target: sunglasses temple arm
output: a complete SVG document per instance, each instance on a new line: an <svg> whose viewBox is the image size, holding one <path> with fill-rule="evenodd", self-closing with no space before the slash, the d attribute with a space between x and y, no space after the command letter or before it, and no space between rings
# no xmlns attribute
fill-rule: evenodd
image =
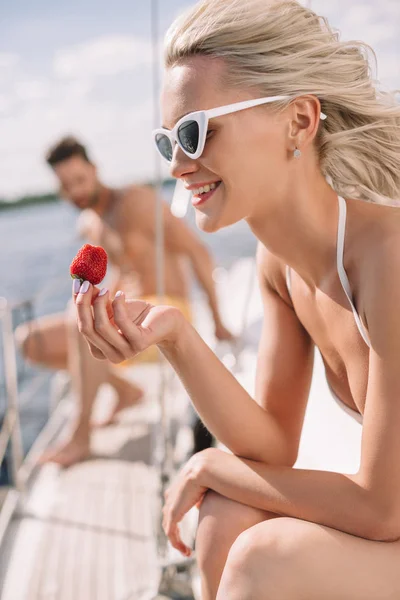
<svg viewBox="0 0 400 600"><path fill-rule="evenodd" d="M205 111L208 118L213 118L225 115L231 113L243 110L249 108L264 104L270 103L276 101L287 99L290 97L286 96L274 96L274 97L254 99L232 104L217 108Z"/></svg>
<svg viewBox="0 0 400 600"><path fill-rule="evenodd" d="M275 101L286 100L290 98L289 96L274 96L274 97L255 99L247 101L236 103L213 109L205 111L206 116L210 119L236 112L249 108L264 104L270 103ZM327 120L327 115L322 112L320 114L320 120Z"/></svg>

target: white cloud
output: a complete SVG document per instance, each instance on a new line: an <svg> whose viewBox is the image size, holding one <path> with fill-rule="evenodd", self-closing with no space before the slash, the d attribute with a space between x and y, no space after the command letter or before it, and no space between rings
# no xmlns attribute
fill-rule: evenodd
<svg viewBox="0 0 400 600"><path fill-rule="evenodd" d="M15 87L15 94L20 100L29 101L42 100L48 97L51 91L51 87L49 82L43 79L25 79L25 78L16 82Z"/></svg>
<svg viewBox="0 0 400 600"><path fill-rule="evenodd" d="M132 36L117 35L119 36L106 36L68 48L60 50L55 54L53 67L55 75L60 78L74 78L78 79L82 78L114 75L121 72L131 70L139 66L151 63L151 46L148 41Z"/></svg>
<svg viewBox="0 0 400 600"><path fill-rule="evenodd" d="M93 83L87 79L85 80L75 80L67 83L63 88L63 95L65 99L69 102L73 102L80 101L84 98L89 94L93 87Z"/></svg>
<svg viewBox="0 0 400 600"><path fill-rule="evenodd" d="M7 112L10 108L12 104L12 100L11 99L8 95L0 93L0 114L3 113Z"/></svg>
<svg viewBox="0 0 400 600"><path fill-rule="evenodd" d="M400 88L400 61L399 57L395 54L383 53L378 54L378 77L383 86L390 89L396 88Z"/></svg>
<svg viewBox="0 0 400 600"><path fill-rule="evenodd" d="M4 52L0 54L0 72L2 76L6 73L9 72L17 66L20 60L20 58L17 54L13 53Z"/></svg>
<svg viewBox="0 0 400 600"><path fill-rule="evenodd" d="M20 72L20 58L17 54L11 53L0 53L0 93L2 97L0 104L0 112L8 110L12 103L12 91L14 83L18 73Z"/></svg>
<svg viewBox="0 0 400 600"><path fill-rule="evenodd" d="M379 4L358 3L351 5L342 13L339 25L344 39L352 39L357 38L373 46L382 42L387 42L395 38L398 33L398 26L396 21L387 17Z"/></svg>
<svg viewBox="0 0 400 600"><path fill-rule="evenodd" d="M381 5L381 9L388 18L394 18L392 19L400 18L400 3L396 0L387 0L382 4Z"/></svg>

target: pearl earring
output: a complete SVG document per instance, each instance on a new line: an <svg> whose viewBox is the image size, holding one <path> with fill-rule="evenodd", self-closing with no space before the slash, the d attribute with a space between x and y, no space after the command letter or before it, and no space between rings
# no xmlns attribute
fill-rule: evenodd
<svg viewBox="0 0 400 600"><path fill-rule="evenodd" d="M297 147L294 151L294 154L293 154L295 158L299 158L301 156L301 152Z"/></svg>

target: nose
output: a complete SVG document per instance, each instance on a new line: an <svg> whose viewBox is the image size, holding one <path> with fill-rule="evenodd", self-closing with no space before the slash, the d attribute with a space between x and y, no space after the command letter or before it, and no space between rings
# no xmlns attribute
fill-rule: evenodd
<svg viewBox="0 0 400 600"><path fill-rule="evenodd" d="M199 168L196 160L193 160L187 156L177 144L174 147L172 159L170 166L170 173L173 178L179 179L183 177L188 174L197 172Z"/></svg>

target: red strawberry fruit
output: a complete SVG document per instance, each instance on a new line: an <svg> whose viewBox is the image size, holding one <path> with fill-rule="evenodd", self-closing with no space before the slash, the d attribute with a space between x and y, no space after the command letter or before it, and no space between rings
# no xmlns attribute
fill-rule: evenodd
<svg viewBox="0 0 400 600"><path fill-rule="evenodd" d="M107 254L103 248L99 246L93 246L89 244L85 244L77 253L70 266L70 273L72 278L81 280L81 282L86 280L95 285L99 284L105 277L107 268Z"/></svg>

